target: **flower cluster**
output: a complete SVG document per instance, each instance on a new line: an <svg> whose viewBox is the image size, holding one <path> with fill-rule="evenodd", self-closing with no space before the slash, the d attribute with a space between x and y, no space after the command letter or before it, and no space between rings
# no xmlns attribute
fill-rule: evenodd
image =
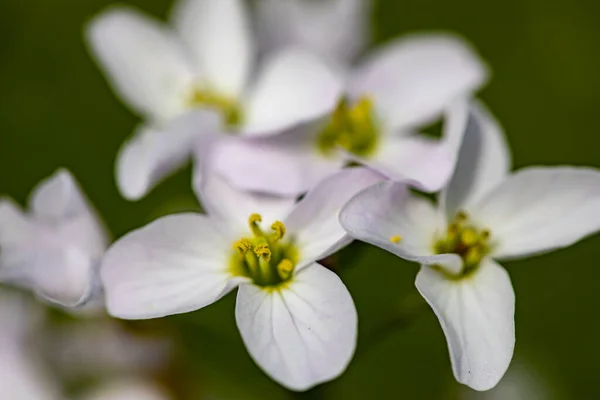
<svg viewBox="0 0 600 400"><path fill-rule="evenodd" d="M508 146L502 128L475 95L488 79L488 67L462 38L446 34L421 34L398 39L360 58L365 42L364 0L330 0L326 4L298 1L262 0L251 11L244 0L178 0L168 26L129 7L112 7L95 17L86 27L86 42L114 93L144 120L122 147L116 159L116 183L123 197L135 201L147 195L153 187L191 160L194 168L192 186L205 212L166 215L110 243L106 231L69 171L61 169L34 189L27 213L9 199L0 201L0 280L33 290L41 298L63 308L104 308L116 319L149 319L199 310L237 289L235 317L243 342L252 358L271 378L291 390L302 391L341 375L351 361L356 347L358 318L352 296L338 275L319 262L357 239L421 265L415 286L438 317L448 343L452 367L456 380L478 391L496 386L511 362L515 341L515 297L509 275L498 261L533 255L567 246L600 230L600 171L583 167L527 167L512 173ZM441 138L430 134L432 124L442 121Z"/></svg>

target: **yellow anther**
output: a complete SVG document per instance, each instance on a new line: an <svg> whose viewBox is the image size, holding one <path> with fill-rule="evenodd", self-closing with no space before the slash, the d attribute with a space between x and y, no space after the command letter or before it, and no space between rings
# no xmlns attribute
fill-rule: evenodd
<svg viewBox="0 0 600 400"><path fill-rule="evenodd" d="M466 212L461 210L456 215L456 220L459 222L463 222L467 220L469 218L467 213Z"/></svg>
<svg viewBox="0 0 600 400"><path fill-rule="evenodd" d="M467 246L471 246L475 244L479 241L479 237L477 232L473 229L472 228L463 229L460 235L460 239L463 244Z"/></svg>
<svg viewBox="0 0 600 400"><path fill-rule="evenodd" d="M288 259L283 259L277 266L277 272L279 276L282 280L286 280L289 279L294 269L294 266L292 262Z"/></svg>
<svg viewBox="0 0 600 400"><path fill-rule="evenodd" d="M258 224L263 221L262 220L262 216L259 214L255 213L250 215L248 222L250 229L255 236L264 236L264 234L260 228Z"/></svg>
<svg viewBox="0 0 600 400"><path fill-rule="evenodd" d="M372 115L373 104L370 98L366 97L361 97L354 107L350 111L350 118L352 122L360 124L369 123Z"/></svg>
<svg viewBox="0 0 600 400"><path fill-rule="evenodd" d="M286 228L284 224L280 221L276 221L271 225L271 229L275 230L274 236L274 240L275 242L283 238L286 232Z"/></svg>
<svg viewBox="0 0 600 400"><path fill-rule="evenodd" d="M474 265L478 264L481 260L483 256L483 253L479 246L475 246L470 248L464 257L464 261L465 265L469 266L470 265Z"/></svg>
<svg viewBox="0 0 600 400"><path fill-rule="evenodd" d="M390 241L393 243L397 244L398 243L402 240L402 237L399 235L395 235L391 237L390 236Z"/></svg>
<svg viewBox="0 0 600 400"><path fill-rule="evenodd" d="M482 230L480 235L483 240L487 240L490 237L491 233L489 229L486 229Z"/></svg>
<svg viewBox="0 0 600 400"><path fill-rule="evenodd" d="M253 249L254 253L259 257L263 258L266 261L270 261L271 255L271 251L268 244L264 243L257 246Z"/></svg>
<svg viewBox="0 0 600 400"><path fill-rule="evenodd" d="M245 254L246 252L252 248L252 244L249 240L245 239L241 239L235 242L234 243L234 248L238 250L241 254Z"/></svg>

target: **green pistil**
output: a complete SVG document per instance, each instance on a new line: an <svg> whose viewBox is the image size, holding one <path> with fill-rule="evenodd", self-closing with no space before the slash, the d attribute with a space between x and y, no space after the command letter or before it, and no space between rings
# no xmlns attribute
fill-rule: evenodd
<svg viewBox="0 0 600 400"><path fill-rule="evenodd" d="M354 106L349 106L347 99L342 99L332 114L327 124L317 137L317 145L320 151L326 155L330 155L336 148L340 147L358 156L366 157L370 155L376 148L379 131L375 120L372 101L366 97L361 97Z"/></svg>
<svg viewBox="0 0 600 400"><path fill-rule="evenodd" d="M283 241L286 231L285 225L281 222L277 221L271 225L272 233L266 233L262 231L259 225L263 218L258 214L252 214L249 218L249 228L253 236L236 241L233 246L235 250L232 255L230 263L230 269L233 275L250 277L256 285L268 288L274 288L286 283L292 277L295 266L298 260L298 251L291 241Z"/></svg>
<svg viewBox="0 0 600 400"><path fill-rule="evenodd" d="M228 97L220 95L210 90L195 89L193 93L190 102L192 106L205 107L213 109L220 113L226 126L230 128L235 128L240 126L243 121L243 112L238 102Z"/></svg>

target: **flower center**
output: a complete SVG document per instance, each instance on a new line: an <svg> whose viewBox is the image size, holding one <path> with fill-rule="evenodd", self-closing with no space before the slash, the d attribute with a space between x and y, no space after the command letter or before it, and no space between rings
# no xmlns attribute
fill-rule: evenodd
<svg viewBox="0 0 600 400"><path fill-rule="evenodd" d="M326 155L330 155L336 148L341 147L354 154L360 156L367 156L371 154L376 147L379 131L375 119L372 101L367 97L362 97L353 105L349 105L347 99L341 99L336 108L333 112L327 124L319 134L317 138L317 145L320 151Z"/></svg>
<svg viewBox="0 0 600 400"><path fill-rule="evenodd" d="M292 241L283 241L286 231L285 225L281 221L276 221L271 225L272 233L264 233L259 225L263 218L258 214L252 214L249 218L249 226L252 236L239 239L233 245L234 251L232 255L230 264L231 272L237 276L245 276L251 278L255 284L265 287L277 286L288 281L291 277L299 257L297 249Z"/></svg>
<svg viewBox="0 0 600 400"><path fill-rule="evenodd" d="M463 269L458 277L463 277L468 275L477 269L481 261L490 252L490 240L491 232L487 229L481 229L477 227L470 221L467 212L459 211L453 220L449 225L445 237L438 238L434 244L434 252L437 254L452 253L457 254L463 259Z"/></svg>
<svg viewBox="0 0 600 400"><path fill-rule="evenodd" d="M226 96L221 95L211 90L198 88L193 91L190 99L189 100L190 105L196 107L206 107L218 111L222 116L224 124L229 128L234 128L239 127L243 120L243 112L239 103L235 100Z"/></svg>

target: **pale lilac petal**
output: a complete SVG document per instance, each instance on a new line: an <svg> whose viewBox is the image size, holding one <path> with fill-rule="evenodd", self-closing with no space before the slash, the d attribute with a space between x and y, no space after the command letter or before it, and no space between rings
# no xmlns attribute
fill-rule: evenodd
<svg viewBox="0 0 600 400"><path fill-rule="evenodd" d="M254 285L246 284L240 286L236 306L236 320L243 340L252 358L271 378L289 389L301 391L335 378L345 370L353 355L356 346L357 332L357 313L349 292L337 275L318 264L313 264L298 273L288 285L277 290L266 290Z"/></svg>
<svg viewBox="0 0 600 400"><path fill-rule="evenodd" d="M218 115L209 111L197 111L187 113L173 120L161 127L149 126L140 126L129 140L124 143L117 157L116 166L116 180L120 191L124 197L130 200L138 200L145 196L157 183L185 165L200 141L204 145L204 155L216 138L220 124Z"/></svg>
<svg viewBox="0 0 600 400"><path fill-rule="evenodd" d="M119 97L138 113L147 118L164 120L175 116L185 108L184 97L189 91L195 78L192 68L185 56L184 50L179 41L172 32L156 21L131 8L123 7L113 7L94 18L86 28L86 39L91 52L105 73L113 89Z"/></svg>
<svg viewBox="0 0 600 400"><path fill-rule="evenodd" d="M382 180L383 176L367 168L346 168L325 179L304 197L284 220L288 233L293 239L300 252L300 257L303 262L309 262L321 259L337 251L352 241L339 222L339 213L343 206L358 192Z"/></svg>
<svg viewBox="0 0 600 400"><path fill-rule="evenodd" d="M473 101L470 106L469 120L459 153L458 160L453 176L446 190L442 191L442 198L448 217L452 217L461 208L467 209L475 202L506 178L510 170L510 151L502 128L481 102Z"/></svg>
<svg viewBox="0 0 600 400"><path fill-rule="evenodd" d="M491 238L494 244L493 257L508 258L523 257L566 247L600 230L600 172L594 168L574 167L530 167L519 171L510 176L490 192L468 211L476 222L491 231Z"/></svg>
<svg viewBox="0 0 600 400"><path fill-rule="evenodd" d="M508 273L499 265L490 259L485 259L472 276L458 280L449 280L442 274L428 267L422 267L416 279L417 288L436 314L441 324L447 339L453 370L456 380L476 390L488 390L494 387L506 372L513 355L515 340L514 313L515 307L515 297Z"/></svg>
<svg viewBox="0 0 600 400"><path fill-rule="evenodd" d="M408 128L431 122L440 115L450 102L462 97L467 97L478 89L485 83L487 76L487 69L475 52L466 42L456 36L434 34L411 35L395 41L378 50L356 71L349 88L351 96L356 97L364 95L370 96L375 102L377 108L390 128Z"/></svg>
<svg viewBox="0 0 600 400"><path fill-rule="evenodd" d="M290 49L275 54L267 60L247 100L243 133L250 135L270 135L323 116L333 110L338 101L342 91L342 77L340 73L325 64L315 56L307 52L295 49Z"/></svg>
<svg viewBox="0 0 600 400"><path fill-rule="evenodd" d="M322 124L308 123L281 134L263 138L259 137L230 137L223 140L217 145L212 155L213 168L220 174L227 178L235 186L242 189L288 196L298 195L309 190L326 177L339 170L345 164L345 160L341 157L333 155L329 158L319 154L315 138L316 126Z"/></svg>
<svg viewBox="0 0 600 400"><path fill-rule="evenodd" d="M389 181L379 183L362 191L355 196L345 205L340 214L340 222L344 229L354 238L382 248L404 259L430 265L437 264L443 266L452 272L457 273L462 269L462 260L456 254L434 254L434 244L435 238L446 232L445 217L426 199L413 194L406 185Z"/></svg>
<svg viewBox="0 0 600 400"><path fill-rule="evenodd" d="M110 314L118 318L131 319L143 319L154 318L197 310L216 301L231 290L240 281L230 275L229 267L230 257L233 250L232 244L236 238L228 237L222 233L222 227L203 215L187 213L170 215L159 219L142 228L132 232L117 241L108 251L101 266L101 277L105 288L107 307Z"/></svg>
<svg viewBox="0 0 600 400"><path fill-rule="evenodd" d="M237 99L241 96L252 70L254 55L254 46L245 3L243 0L179 0L173 14L173 21L192 54L198 69L199 74L206 85L219 93Z"/></svg>

